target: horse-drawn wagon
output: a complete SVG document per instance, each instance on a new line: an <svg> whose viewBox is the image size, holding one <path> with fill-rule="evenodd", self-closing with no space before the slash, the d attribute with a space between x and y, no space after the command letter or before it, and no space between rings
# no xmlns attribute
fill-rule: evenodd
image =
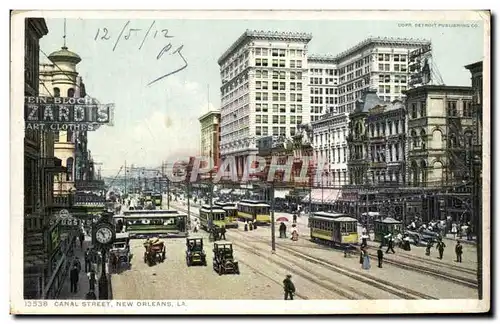
<svg viewBox="0 0 500 324"><path fill-rule="evenodd" d="M144 258L144 262L151 266L159 262L164 262L166 255L166 247L164 241L157 238L151 238L153 239L148 239L144 242L143 246L145 247Z"/></svg>

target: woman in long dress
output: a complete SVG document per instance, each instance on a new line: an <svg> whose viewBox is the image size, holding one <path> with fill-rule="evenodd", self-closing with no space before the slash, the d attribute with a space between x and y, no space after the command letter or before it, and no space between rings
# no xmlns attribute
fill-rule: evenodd
<svg viewBox="0 0 500 324"><path fill-rule="evenodd" d="M367 251L363 249L362 251L362 255L363 259L362 268L366 270L370 269L370 259Z"/></svg>

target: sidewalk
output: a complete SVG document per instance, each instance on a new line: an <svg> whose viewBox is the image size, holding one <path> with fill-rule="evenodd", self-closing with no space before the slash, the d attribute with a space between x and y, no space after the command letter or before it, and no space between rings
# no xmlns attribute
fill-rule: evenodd
<svg viewBox="0 0 500 324"><path fill-rule="evenodd" d="M78 257L82 265L82 269L79 274L79 279L76 293L71 293L70 274L71 266L68 272L63 285L60 292L58 299L69 299L84 300L86 295L89 290L89 281L87 275L85 271L85 261L84 254L86 249L90 246L91 242L91 237L86 236L81 249L78 239L76 243L76 247L74 250L74 257ZM95 292L97 296L97 282L96 285L96 290ZM72 263L74 259L67 261Z"/></svg>

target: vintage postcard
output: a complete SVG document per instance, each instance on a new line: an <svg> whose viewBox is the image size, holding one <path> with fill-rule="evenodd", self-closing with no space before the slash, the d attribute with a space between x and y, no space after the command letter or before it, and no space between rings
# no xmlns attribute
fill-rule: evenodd
<svg viewBox="0 0 500 324"><path fill-rule="evenodd" d="M490 245L490 11L139 11L16 11L11 15L11 314L290 314L459 313L488 312L491 300Z"/></svg>

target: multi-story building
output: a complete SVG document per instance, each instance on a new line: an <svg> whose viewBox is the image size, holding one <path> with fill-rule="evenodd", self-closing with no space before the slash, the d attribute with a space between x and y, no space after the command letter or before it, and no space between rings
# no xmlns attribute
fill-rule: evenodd
<svg viewBox="0 0 500 324"><path fill-rule="evenodd" d="M350 133L347 140L349 145L350 157L348 164L350 177L349 185L364 185L379 186L396 185L400 186L404 185L406 179L405 174L406 130L406 117L405 106L401 101L385 102L378 98L375 89L368 90L361 101L357 102L355 111L350 114Z"/></svg>
<svg viewBox="0 0 500 324"><path fill-rule="evenodd" d="M432 187L454 186L461 183L468 177L467 156L467 147L472 146L472 88L459 86L441 86L428 85L406 91L407 98L408 150L407 170L408 182L411 186Z"/></svg>
<svg viewBox="0 0 500 324"><path fill-rule="evenodd" d="M337 114L338 108L338 99L339 69L337 68L338 60L336 57L330 56L308 55L309 81L308 83L310 91L310 107L311 121L313 122L319 119L323 115L329 113Z"/></svg>
<svg viewBox="0 0 500 324"><path fill-rule="evenodd" d="M67 173L57 178L54 188L55 194L59 196L64 195L72 190L76 190L75 182L78 181L88 180L91 160L89 154L87 146L88 142L87 131L76 129L62 129L55 132L55 155L63 161L63 165L67 168ZM86 96L85 86L76 69L76 65L82 60L76 53L69 51L67 47L63 46L59 51L54 52L48 56L52 64L42 64L40 71L40 88L41 94L45 96L62 97L79 97L81 98Z"/></svg>
<svg viewBox="0 0 500 324"><path fill-rule="evenodd" d="M201 131L200 152L201 156L206 157L210 156L213 160L214 166L220 166L220 152L219 148L220 138L220 111L216 111L210 111L198 118L201 126Z"/></svg>
<svg viewBox="0 0 500 324"><path fill-rule="evenodd" d="M221 90L221 140L220 147L222 159L228 156L235 156L239 175L242 174L246 156L257 153L256 139L262 136L282 136L289 137L294 135L296 131L296 125L310 122L307 57L307 45L312 38L311 34L299 33L253 31L247 30L231 45L218 61L220 67L222 83Z"/></svg>
<svg viewBox="0 0 500 324"><path fill-rule="evenodd" d="M335 187L339 188L344 185L348 184L348 170L347 166L348 154L347 136L348 132L349 114L343 114L327 113L311 123L313 131L313 144L315 160L325 164L324 168L322 186Z"/></svg>
<svg viewBox="0 0 500 324"><path fill-rule="evenodd" d="M317 119L326 112L349 113L354 110L356 100L361 97L363 91L369 88L377 89L378 96L385 101L393 101L404 97L404 92L408 87L409 71L408 67L409 61L409 52L424 46L430 46L431 42L426 40L399 38L383 38L377 37L366 39L353 47L335 56L320 56L312 55L308 58L309 72L309 83L311 95L311 120Z"/></svg>

